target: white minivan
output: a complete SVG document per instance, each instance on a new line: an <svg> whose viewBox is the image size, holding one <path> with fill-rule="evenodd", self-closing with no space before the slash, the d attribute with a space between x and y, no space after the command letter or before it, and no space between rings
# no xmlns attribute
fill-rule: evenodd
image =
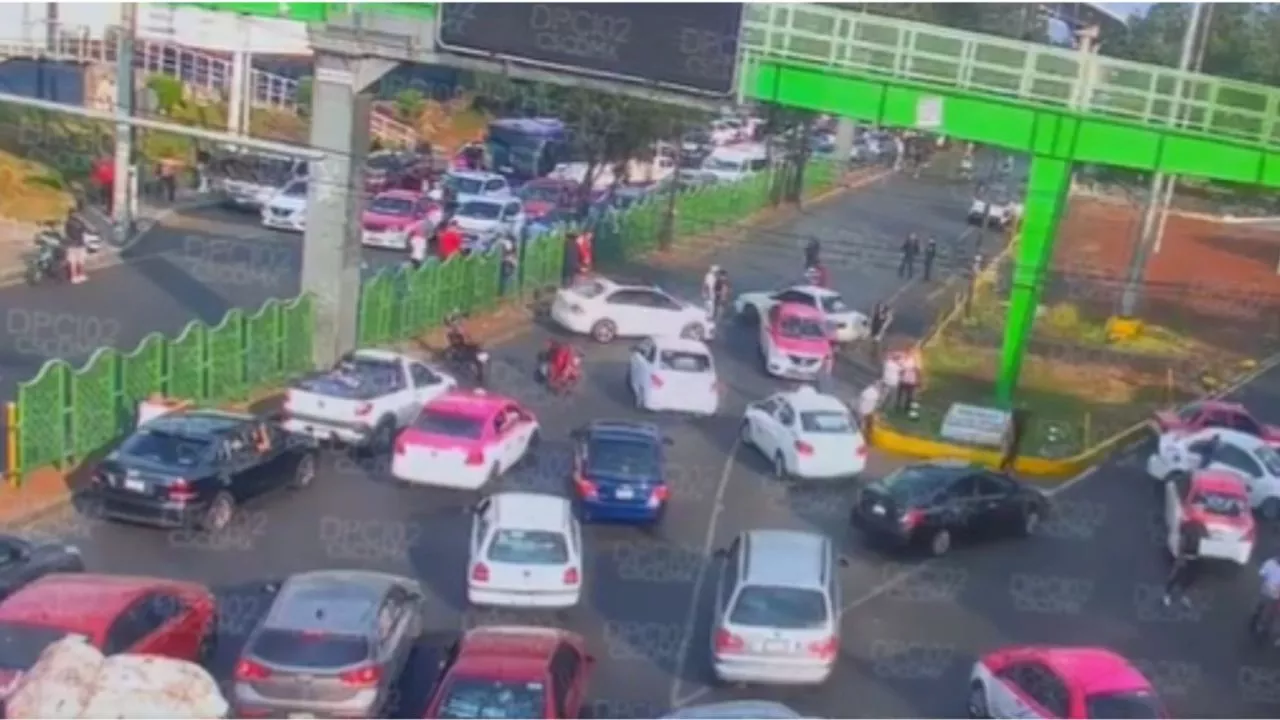
<svg viewBox="0 0 1280 720"><path fill-rule="evenodd" d="M735 146L730 148L717 148L704 160L701 170L706 174L714 176L718 182L737 182L768 168L769 164L768 152L764 145L752 144Z"/></svg>

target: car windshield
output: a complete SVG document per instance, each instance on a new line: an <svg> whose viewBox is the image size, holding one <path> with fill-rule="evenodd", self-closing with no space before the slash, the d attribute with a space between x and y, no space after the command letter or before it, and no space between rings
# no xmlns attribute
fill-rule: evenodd
<svg viewBox="0 0 1280 720"><path fill-rule="evenodd" d="M301 182L295 182L288 185L283 189L282 194L286 197L298 198L302 197L306 197L308 191L308 187L307 183Z"/></svg>
<svg viewBox="0 0 1280 720"><path fill-rule="evenodd" d="M664 350L658 355L661 369L689 373L705 373L709 371L712 365L711 358L706 354L694 352Z"/></svg>
<svg viewBox="0 0 1280 720"><path fill-rule="evenodd" d="M812 412L800 412L802 431L806 433L827 434L847 434L853 432L853 424L850 416L847 412L833 411L816 411Z"/></svg>
<svg viewBox="0 0 1280 720"><path fill-rule="evenodd" d="M1165 716L1158 698L1151 691L1134 691L1129 692L1092 694L1085 697L1085 716L1091 718L1107 718L1115 720L1154 720Z"/></svg>
<svg viewBox="0 0 1280 720"><path fill-rule="evenodd" d="M576 280L570 289L576 294L587 299L592 299L597 297L604 293L606 288L603 284L597 281L589 279Z"/></svg>
<svg viewBox="0 0 1280 720"><path fill-rule="evenodd" d="M370 652L368 641L360 636L290 630L266 629L255 640L251 651L252 655L273 665L312 668L331 668L355 665L368 659Z"/></svg>
<svg viewBox="0 0 1280 720"><path fill-rule="evenodd" d="M1275 449L1268 447L1260 447L1255 452L1256 456L1261 462L1269 474L1276 477L1280 477L1280 454Z"/></svg>
<svg viewBox="0 0 1280 720"><path fill-rule="evenodd" d="M211 446L211 442L203 438L194 438L158 431L150 431L144 428L139 430L129 437L119 448L119 452L130 457L145 460L166 466L191 467L197 465Z"/></svg>
<svg viewBox="0 0 1280 720"><path fill-rule="evenodd" d="M878 485L884 489L892 496L898 499L913 503L932 497L937 492L944 487L946 478L941 474L931 470L926 466L908 466L894 472L879 481Z"/></svg>
<svg viewBox="0 0 1280 720"><path fill-rule="evenodd" d="M563 565L569 561L568 548L565 536L558 532L535 530L512 530L504 529L497 532L489 547L488 558L491 562L500 563L539 565Z"/></svg>
<svg viewBox="0 0 1280 720"><path fill-rule="evenodd" d="M727 172L737 172L741 170L744 164L743 160L730 160L722 158L711 157L707 159L704 165L704 170Z"/></svg>
<svg viewBox="0 0 1280 720"><path fill-rule="evenodd" d="M822 628L826 622L828 613L826 601L822 593L815 590L784 587L758 586L745 586L739 594L729 617L730 623L734 625L794 630Z"/></svg>
<svg viewBox="0 0 1280 720"><path fill-rule="evenodd" d="M651 481L660 477L660 466L659 453L655 444L645 441L630 441L614 439L596 439L591 442L587 449L586 473L595 476L608 476L641 481Z"/></svg>
<svg viewBox="0 0 1280 720"><path fill-rule="evenodd" d="M380 196L374 198L367 209L371 212L377 214L405 217L412 214L415 204L413 200L407 198L390 196Z"/></svg>
<svg viewBox="0 0 1280 720"><path fill-rule="evenodd" d="M513 720L524 718L546 717L546 686L539 682L518 682L472 678L460 678L451 681L445 690L435 717L446 719Z"/></svg>
<svg viewBox="0 0 1280 720"><path fill-rule="evenodd" d="M482 420L475 417L425 408L414 423L415 429L430 435L475 440L482 438L484 424Z"/></svg>
<svg viewBox="0 0 1280 720"><path fill-rule="evenodd" d="M457 213L461 216L485 220L494 220L499 218L502 206L495 203L479 202L474 201L463 204Z"/></svg>
<svg viewBox="0 0 1280 720"><path fill-rule="evenodd" d="M1233 494L1201 490L1195 492L1190 501L1191 505L1202 509L1212 514L1224 517L1233 518L1240 517L1247 512L1248 504L1246 498Z"/></svg>
<svg viewBox="0 0 1280 720"><path fill-rule="evenodd" d="M827 313L838 313L847 312L849 308L843 300L838 296L829 296L821 299L822 309Z"/></svg>
<svg viewBox="0 0 1280 720"><path fill-rule="evenodd" d="M51 644L71 634L62 629L19 623L7 622L0 624L0 670L28 670L33 666L43 651Z"/></svg>
<svg viewBox="0 0 1280 720"><path fill-rule="evenodd" d="M784 316L780 321L778 326L780 333L783 337L805 340L819 340L828 338L826 330L818 320L811 318L788 316Z"/></svg>
<svg viewBox="0 0 1280 720"><path fill-rule="evenodd" d="M473 178L467 178L454 175L451 175L446 178L445 184L459 194L480 194L483 186L481 181Z"/></svg>
<svg viewBox="0 0 1280 720"><path fill-rule="evenodd" d="M397 155L390 153L380 153L368 156L366 164L367 168L378 171L384 171L389 170L395 167L399 164L399 159Z"/></svg>

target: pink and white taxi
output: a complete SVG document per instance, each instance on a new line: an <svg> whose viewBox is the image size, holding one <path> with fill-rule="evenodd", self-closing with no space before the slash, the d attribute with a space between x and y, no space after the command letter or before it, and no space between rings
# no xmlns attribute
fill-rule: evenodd
<svg viewBox="0 0 1280 720"><path fill-rule="evenodd" d="M1166 543L1171 556L1178 553L1180 528L1185 521L1193 521L1202 525L1206 533L1199 546L1199 556L1206 558L1227 560L1242 566L1249 563L1257 537L1257 530L1250 505L1249 495L1244 482L1238 474L1229 470L1208 469L1190 473L1175 473L1165 481L1165 509Z"/></svg>
<svg viewBox="0 0 1280 720"><path fill-rule="evenodd" d="M541 428L534 415L513 399L476 389L451 391L427 403L414 422L399 434L395 443L391 468L392 476L409 483L472 490L481 488L518 464L536 447Z"/></svg>
<svg viewBox="0 0 1280 720"><path fill-rule="evenodd" d="M1156 719L1169 717L1150 680L1127 659L1108 649L1095 647L1015 646L989 652L976 663L971 674L968 698L968 718L1060 718L1069 719L1114 718Z"/></svg>
<svg viewBox="0 0 1280 720"><path fill-rule="evenodd" d="M795 303L781 303L769 308L765 321L760 324L760 350L767 374L777 377L800 380L812 380L831 365L833 351L832 338L828 330L824 314L816 308Z"/></svg>

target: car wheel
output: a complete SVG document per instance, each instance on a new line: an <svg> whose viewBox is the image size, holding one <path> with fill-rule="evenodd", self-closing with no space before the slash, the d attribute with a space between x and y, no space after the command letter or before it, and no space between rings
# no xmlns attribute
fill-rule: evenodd
<svg viewBox="0 0 1280 720"><path fill-rule="evenodd" d="M937 557L944 555L951 549L952 538L950 532L946 529L939 529L930 536L928 546L929 551L932 556Z"/></svg>
<svg viewBox="0 0 1280 720"><path fill-rule="evenodd" d="M1020 529L1020 534L1025 537L1029 537L1035 534L1038 529L1041 520L1040 511L1034 508L1030 508L1024 512Z"/></svg>
<svg viewBox="0 0 1280 720"><path fill-rule="evenodd" d="M376 453L385 451L389 453L392 449L394 444L396 431L395 421L389 417L384 417L375 429L369 443L369 448L372 452Z"/></svg>
<svg viewBox="0 0 1280 720"><path fill-rule="evenodd" d="M609 320L600 320L591 327L591 337L597 342L605 345L615 339L617 331L616 324Z"/></svg>
<svg viewBox="0 0 1280 720"><path fill-rule="evenodd" d="M971 683L968 701L967 705L968 717L975 719L983 719L991 717L987 704L985 688L982 682L976 680Z"/></svg>
<svg viewBox="0 0 1280 720"><path fill-rule="evenodd" d="M642 390L633 386L632 391L635 408L642 411L647 410L647 403Z"/></svg>
<svg viewBox="0 0 1280 720"><path fill-rule="evenodd" d="M314 454L308 453L301 458L295 468L294 475L290 482L290 488L295 489L302 489L308 487L314 480L316 473L316 460Z"/></svg>
<svg viewBox="0 0 1280 720"><path fill-rule="evenodd" d="M1264 521L1273 522L1280 520L1280 498L1271 497L1264 501L1259 508L1259 515Z"/></svg>
<svg viewBox="0 0 1280 720"><path fill-rule="evenodd" d="M201 523L201 529L212 532L217 532L223 530L230 525L235 513L235 503L233 497L227 492L223 491L217 494L206 511Z"/></svg>
<svg viewBox="0 0 1280 720"><path fill-rule="evenodd" d="M745 324L750 325L757 325L760 321L760 315L758 309L753 305L746 305L738 315L739 320Z"/></svg>
<svg viewBox="0 0 1280 720"><path fill-rule="evenodd" d="M786 480L790 477L783 454L779 452L775 454L774 461L774 473L775 477L781 480Z"/></svg>
<svg viewBox="0 0 1280 720"><path fill-rule="evenodd" d="M754 446L751 426L748 421L743 421L740 432L741 442L744 446Z"/></svg>
<svg viewBox="0 0 1280 720"><path fill-rule="evenodd" d="M685 339L700 341L705 340L705 331L702 325L695 323L690 323L681 330L680 336Z"/></svg>

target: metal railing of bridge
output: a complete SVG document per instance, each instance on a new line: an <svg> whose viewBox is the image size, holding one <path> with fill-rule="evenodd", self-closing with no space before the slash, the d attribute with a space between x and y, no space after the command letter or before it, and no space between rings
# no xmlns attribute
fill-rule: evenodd
<svg viewBox="0 0 1280 720"><path fill-rule="evenodd" d="M1035 104L1073 108L1083 112L1114 116L1151 124L1181 128L1268 146L1280 145L1280 126L1276 123L1280 89L1043 45L808 4L748 4L741 48L745 58L790 60L852 73L884 75L920 83L948 86L983 94L1003 96Z"/></svg>

